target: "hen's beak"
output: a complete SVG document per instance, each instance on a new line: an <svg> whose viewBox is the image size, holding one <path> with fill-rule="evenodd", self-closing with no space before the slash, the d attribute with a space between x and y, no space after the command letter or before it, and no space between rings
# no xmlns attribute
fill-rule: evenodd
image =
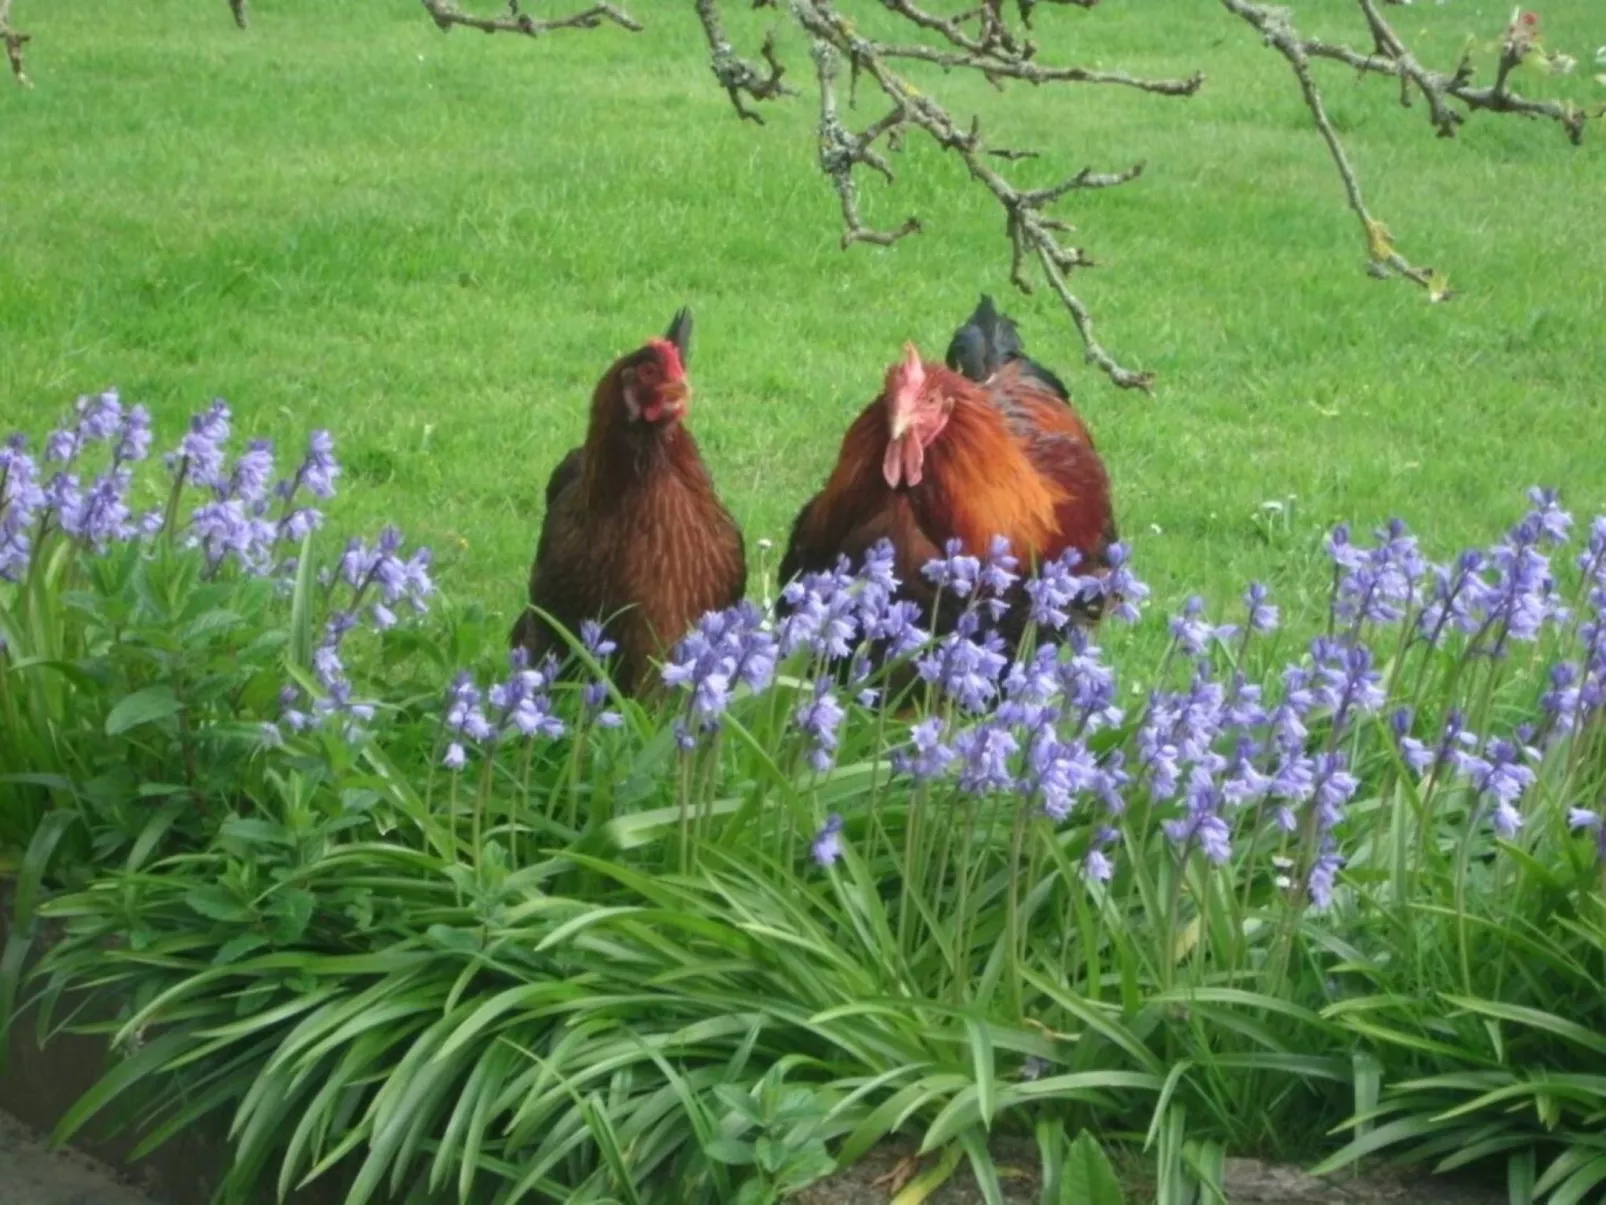
<svg viewBox="0 0 1606 1205"><path fill-rule="evenodd" d="M913 416L905 412L895 412L891 418L890 437L892 442L896 442L902 439L911 429L913 425Z"/></svg>

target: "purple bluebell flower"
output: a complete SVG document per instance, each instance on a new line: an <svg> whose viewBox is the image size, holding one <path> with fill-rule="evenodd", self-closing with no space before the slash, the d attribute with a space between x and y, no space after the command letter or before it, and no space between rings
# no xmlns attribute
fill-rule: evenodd
<svg viewBox="0 0 1606 1205"><path fill-rule="evenodd" d="M1527 496L1533 508L1526 520L1536 532L1536 542L1557 545L1567 542L1573 521L1572 515L1560 508L1558 491L1552 488L1533 487L1528 490Z"/></svg>
<svg viewBox="0 0 1606 1205"><path fill-rule="evenodd" d="M1081 577L1074 570L1083 558L1075 548L1068 548L1061 556L1046 563L1037 574L1028 580L1023 587L1029 601L1029 619L1038 626L1057 633L1070 622L1070 609L1082 596L1102 590L1102 584L1096 580Z"/></svg>
<svg viewBox="0 0 1606 1205"><path fill-rule="evenodd" d="M1316 909L1326 909L1331 905L1337 872L1343 866L1343 858L1334 850L1329 848L1317 857L1307 878L1306 887L1312 903Z"/></svg>
<svg viewBox="0 0 1606 1205"><path fill-rule="evenodd" d="M1312 805L1315 811L1318 832L1325 833L1331 832L1342 818L1342 807L1351 800L1360 782L1347 768L1347 759L1344 753L1335 751L1316 755L1313 759L1315 781L1312 793Z"/></svg>
<svg viewBox="0 0 1606 1205"><path fill-rule="evenodd" d="M998 679L1008 662L995 643L975 641L958 630L941 639L936 646L917 660L916 669L921 679L935 685L969 713L980 714L998 696Z"/></svg>
<svg viewBox="0 0 1606 1205"><path fill-rule="evenodd" d="M130 524L126 497L133 475L128 468L114 467L98 477L82 499L82 503L73 519L72 529L67 528L67 517L63 515L63 530L101 552L110 541L128 539L135 531Z"/></svg>
<svg viewBox="0 0 1606 1205"><path fill-rule="evenodd" d="M335 494L335 480L341 475L341 468L335 457L333 437L328 430L318 429L310 433L306 455L298 471L296 480L317 498L326 500Z"/></svg>
<svg viewBox="0 0 1606 1205"><path fill-rule="evenodd" d="M237 459L223 492L226 497L237 499L249 506L266 500L274 463L271 441L258 439L251 442L246 452Z"/></svg>
<svg viewBox="0 0 1606 1205"><path fill-rule="evenodd" d="M249 513L244 503L236 498L202 503L192 514L185 542L188 547L201 547L210 570L215 570L232 556L246 571L261 572L268 566L267 553L273 537L272 525Z"/></svg>
<svg viewBox="0 0 1606 1205"><path fill-rule="evenodd" d="M151 420L147 408L141 404L134 404L124 413L114 452L114 460L118 463L136 463L144 460L148 456L152 437Z"/></svg>
<svg viewBox="0 0 1606 1205"><path fill-rule="evenodd" d="M1114 864L1101 847L1093 846L1087 851L1082 864L1083 873L1091 880L1103 883L1113 878Z"/></svg>
<svg viewBox="0 0 1606 1205"><path fill-rule="evenodd" d="M835 812L829 814L825 823L811 842L811 854L815 862L822 868L829 868L842 857L843 849L841 834L843 826L843 818Z"/></svg>
<svg viewBox="0 0 1606 1205"><path fill-rule="evenodd" d="M1279 624L1279 608L1268 601L1270 591L1263 583L1251 582L1242 599L1246 610L1246 628L1250 633L1265 634L1275 631Z"/></svg>
<svg viewBox="0 0 1606 1205"><path fill-rule="evenodd" d="M851 576L846 558L841 558L833 571L807 574L788 584L781 595L791 609L779 625L778 652L783 659L804 648L827 659L845 659L851 656L860 635L860 607L852 589L855 579Z"/></svg>
<svg viewBox="0 0 1606 1205"><path fill-rule="evenodd" d="M841 724L845 714L832 689L830 678L822 677L815 682L812 694L795 708L792 715L793 722L808 742L808 762L816 773L826 773L835 762Z"/></svg>
<svg viewBox="0 0 1606 1205"><path fill-rule="evenodd" d="M1138 579L1130 568L1130 551L1124 543L1118 542L1110 545L1105 554L1105 560L1109 568L1108 574L1103 578L1102 590L1104 598L1117 604L1107 612L1112 619L1135 624L1140 618L1142 604L1150 595L1149 587Z"/></svg>
<svg viewBox="0 0 1606 1205"><path fill-rule="evenodd" d="M45 492L37 484L37 467L32 457L27 454L25 440L20 435L9 438L0 448L0 580L21 580L31 560L31 528L36 515L46 504Z"/></svg>
<svg viewBox="0 0 1606 1205"><path fill-rule="evenodd" d="M495 729L483 712L482 705L485 696L475 684L470 673L465 670L458 673L448 688L443 723L450 740L444 764L450 769L460 770L466 758L464 743L478 743L489 740L495 733Z"/></svg>
<svg viewBox="0 0 1606 1205"><path fill-rule="evenodd" d="M869 639L885 645L888 656L894 658L906 656L921 648L927 640L927 634L920 626L920 608L910 600L895 600L886 604L865 632Z"/></svg>
<svg viewBox="0 0 1606 1205"><path fill-rule="evenodd" d="M182 439L178 451L167 456L168 466L181 480L205 487L222 488L226 484L222 475L224 460L223 446L230 434L231 411L223 399L216 399L205 412L192 417L188 431Z"/></svg>
<svg viewBox="0 0 1606 1205"><path fill-rule="evenodd" d="M895 773L909 777L918 782L929 782L941 776L958 755L945 742L942 721L935 716L914 725L910 730L910 744L908 748L895 751L892 756L892 766Z"/></svg>
<svg viewBox="0 0 1606 1205"><path fill-rule="evenodd" d="M1073 631L1067 644L1072 656L1058 662L1062 696L1075 712L1077 728L1089 733L1119 724L1124 717L1124 711L1116 705L1117 683L1115 673L1102 659L1101 649L1082 631Z"/></svg>
<svg viewBox="0 0 1606 1205"><path fill-rule="evenodd" d="M1052 821L1061 822L1068 816L1077 798L1085 793L1096 792L1102 784L1103 775L1094 757L1081 740L1064 741L1049 727L1034 734L1027 755L1027 780L1037 805Z"/></svg>
<svg viewBox="0 0 1606 1205"><path fill-rule="evenodd" d="M1340 525L1329 539L1328 550L1337 570L1333 607L1335 619L1358 626L1364 624L1389 624L1398 621L1417 600L1417 584L1426 572L1426 566L1417 549L1415 538L1409 535L1402 521L1393 519L1386 528L1376 533L1379 543L1371 549L1362 549L1351 542L1346 525Z"/></svg>
<svg viewBox="0 0 1606 1205"><path fill-rule="evenodd" d="M1202 618L1205 600L1198 596L1191 596L1185 603L1182 613L1171 620L1171 633L1179 648L1189 655L1198 656L1205 654L1211 644L1218 636L1218 632L1232 629L1219 629Z"/></svg>
<svg viewBox="0 0 1606 1205"><path fill-rule="evenodd" d="M976 557L964 554L962 542L957 539L951 539L945 544L944 557L931 560L922 569L922 574L939 589L958 598L967 598L976 587L981 569L980 562Z"/></svg>
<svg viewBox="0 0 1606 1205"><path fill-rule="evenodd" d="M1221 788L1222 798L1226 805L1237 808L1265 797L1271 789L1272 779L1255 765L1255 749L1253 740L1247 736L1240 739L1239 746Z"/></svg>
<svg viewBox="0 0 1606 1205"><path fill-rule="evenodd" d="M1270 796L1284 801L1291 806L1302 804L1314 795L1317 778L1316 766L1312 758L1298 753L1284 755L1273 769L1268 790Z"/></svg>
<svg viewBox="0 0 1606 1205"><path fill-rule="evenodd" d="M1185 852L1196 846L1212 864L1221 865L1231 857L1230 830L1220 814L1224 799L1210 775L1197 767L1191 775L1185 797L1185 811L1183 816L1166 822L1162 826L1168 838Z"/></svg>
<svg viewBox="0 0 1606 1205"><path fill-rule="evenodd" d="M776 640L762 627L763 615L754 605L745 602L727 610L706 613L672 651L661 672L665 683L689 693L688 707L699 731L711 731L728 707L738 684L745 684L755 692L763 690L773 678L777 660Z"/></svg>
<svg viewBox="0 0 1606 1205"><path fill-rule="evenodd" d="M1008 728L992 723L982 723L961 732L954 738L953 745L961 760L959 781L961 789L975 795L984 795L994 791L1007 791L1014 788L1017 781L1009 763L1020 747L1017 738Z"/></svg>
<svg viewBox="0 0 1606 1205"><path fill-rule="evenodd" d="M989 615L996 622L1009 610L1007 598L1011 590L1020 579L1016 571L1020 562L1011 553L1008 539L1000 535L993 538L977 578L977 593Z"/></svg>
<svg viewBox="0 0 1606 1205"><path fill-rule="evenodd" d="M51 431L47 437L43 457L45 463L69 464L77 457L81 443L80 428L76 425Z"/></svg>
<svg viewBox="0 0 1606 1205"><path fill-rule="evenodd" d="M312 726L312 718L304 711L299 708L300 692L294 685L287 685L281 689L279 698L280 710L280 723L294 732L298 733Z"/></svg>
<svg viewBox="0 0 1606 1205"><path fill-rule="evenodd" d="M72 534L82 530L83 495L77 474L57 472L44 487L44 503L42 520L47 521L52 517L62 530Z"/></svg>
<svg viewBox="0 0 1606 1205"><path fill-rule="evenodd" d="M118 436L123 424L123 410L117 389L111 388L99 394L78 399L75 408L78 418L78 428L84 442L107 442Z"/></svg>
<svg viewBox="0 0 1606 1205"><path fill-rule="evenodd" d="M1466 634L1474 633L1482 622L1480 616L1490 598L1490 588L1484 577L1486 563L1484 555L1476 550L1467 550L1460 555L1453 569L1438 565L1432 569L1433 583L1428 600L1418 619L1417 632L1429 645L1438 646L1447 632L1456 631Z"/></svg>
<svg viewBox="0 0 1606 1205"><path fill-rule="evenodd" d="M1223 714L1223 719L1226 726L1239 729L1252 729L1261 727L1269 722L1270 716L1262 701L1263 691L1260 684L1249 680L1241 671L1235 671L1231 687L1226 697Z"/></svg>
<svg viewBox="0 0 1606 1205"><path fill-rule="evenodd" d="M1556 592L1547 557L1536 549L1542 529L1536 521L1529 530L1515 528L1511 537L1491 550L1490 561L1495 572L1495 580L1490 584L1485 601L1487 621L1496 634L1489 650L1499 656L1508 639L1531 644L1548 621L1564 619L1566 613Z"/></svg>
<svg viewBox="0 0 1606 1205"><path fill-rule="evenodd" d="M1326 544L1326 550L1330 558L1339 569L1352 571L1359 568L1365 560L1364 551L1352 544L1349 523L1340 523L1330 532Z"/></svg>
<svg viewBox="0 0 1606 1205"><path fill-rule="evenodd" d="M1003 680L1004 701L994 712L999 722L1034 729L1052 721L1058 716L1053 706L1062 689L1058 671L1058 649L1052 645L1041 645L1029 661L1016 661L1010 666Z"/></svg>
<svg viewBox="0 0 1606 1205"><path fill-rule="evenodd" d="M1606 589L1606 514L1593 519L1585 549L1577 555L1576 564L1591 586Z"/></svg>
<svg viewBox="0 0 1606 1205"><path fill-rule="evenodd" d="M1312 653L1317 665L1317 679L1320 684L1319 697L1322 704L1332 709L1334 727L1342 733L1354 715L1367 716L1378 712L1386 701L1379 672L1372 669L1373 659L1371 649L1364 644L1344 645L1319 637L1313 642Z"/></svg>
<svg viewBox="0 0 1606 1205"><path fill-rule="evenodd" d="M617 650L617 642L609 638L600 623L592 619L582 620L579 634L583 647L596 660L603 661Z"/></svg>

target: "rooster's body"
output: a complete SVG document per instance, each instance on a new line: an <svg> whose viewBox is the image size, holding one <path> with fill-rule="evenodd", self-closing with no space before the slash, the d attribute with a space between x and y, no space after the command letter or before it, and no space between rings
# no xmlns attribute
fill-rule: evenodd
<svg viewBox="0 0 1606 1205"><path fill-rule="evenodd" d="M746 576L745 546L739 527L719 499L693 437L681 422L689 392L682 363L690 335L690 315L684 310L677 314L665 340L655 340L614 364L596 387L585 445L571 450L553 472L546 488L546 512L529 581L529 601L577 635L584 620L598 620L618 646L613 680L626 693L642 693L653 660L686 633L704 612L732 606L744 596ZM510 641L538 657L551 650L562 656L568 647L534 609L526 609L514 627Z"/></svg>
<svg viewBox="0 0 1606 1205"><path fill-rule="evenodd" d="M1079 573L1097 572L1116 537L1109 480L1087 428L1071 406L1060 379L1026 356L1014 327L984 296L974 315L953 337L946 365L922 361L911 344L904 361L889 370L883 392L862 411L845 435L838 461L824 488L798 514L780 571L783 582L799 573L831 569L844 554L856 563L883 536L893 542L902 592L929 613L935 592L919 570L956 538L970 555L985 556L995 536L1006 536L1025 573L1073 548L1081 557ZM947 630L953 616L938 616L938 630ZM1019 622L1002 627L1006 638L1018 631Z"/></svg>

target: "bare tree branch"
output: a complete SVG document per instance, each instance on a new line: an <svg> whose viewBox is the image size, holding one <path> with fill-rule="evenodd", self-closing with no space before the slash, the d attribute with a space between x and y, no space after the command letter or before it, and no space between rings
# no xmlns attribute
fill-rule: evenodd
<svg viewBox="0 0 1606 1205"><path fill-rule="evenodd" d="M857 166L866 165L891 181L892 171L875 145L912 127L925 132L937 145L961 158L969 172L1002 206L1013 254L1012 281L1025 292L1033 288L1023 269L1028 258L1036 259L1081 336L1087 358L1123 388L1150 389L1153 375L1124 368L1097 340L1088 311L1068 286L1069 272L1092 264L1080 248L1064 246L1057 236L1072 227L1045 212L1048 206L1074 190L1115 186L1137 178L1141 165L1116 173L1096 173L1087 168L1052 188L1022 190L992 167L989 158L1014 158L1014 151L996 157L983 139L979 119L973 117L965 130L937 100L913 85L888 65L885 46L862 35L828 0L792 0L792 11L813 43L821 90L820 166L831 176L842 201L845 222L844 247L863 241L887 245L922 228L914 217L892 232L867 231L859 219L852 173ZM892 109L859 134L850 133L839 120L834 91L837 58L847 58L861 75L871 78ZM985 34L987 39L970 39L965 58L1024 65L1027 44L1017 41L1012 51L998 34ZM904 0L884 0L888 7L925 26L937 20ZM943 31L952 41L969 37L950 22Z"/></svg>
<svg viewBox="0 0 1606 1205"><path fill-rule="evenodd" d="M1023 291L1033 291L1034 263L1079 333L1087 359L1121 387L1151 390L1152 375L1125 367L1098 341L1089 311L1070 286L1075 270L1095 265L1085 251L1061 239L1075 228L1049 210L1075 192L1121 186L1140 178L1143 163L1113 172L1082 169L1050 186L1029 189L998 166L1041 157L1038 150L988 144L978 115L958 112L902 73L927 68L978 75L1002 92L1011 83L1110 86L1163 98L1189 98L1202 87L1205 77L1147 78L1118 69L1039 62L1032 35L1034 15L1042 4L1093 9L1099 0L1013 0L1014 16L1005 13L1009 0L747 0L753 8L781 9L809 41L819 95L818 164L837 192L843 220L842 245L891 246L924 228L916 215L886 230L865 222L857 184L865 169L895 184L890 155L920 134L964 164L970 178L999 204L1011 253L1010 280ZM1448 71L1431 67L1418 58L1383 13L1406 0L1353 0L1362 40L1353 45L1303 36L1295 27L1291 9L1256 0L1219 0L1223 8L1252 27L1286 61L1343 185L1348 206L1362 225L1373 275L1405 277L1423 287L1434 302L1452 295L1435 269L1413 263L1395 248L1388 230L1367 204L1355 166L1333 124L1315 72L1320 63L1338 63L1361 78L1385 77L1396 81L1402 106L1422 100L1437 135L1452 138L1473 112L1508 113L1557 124L1577 144L1590 120L1605 115L1562 100L1532 99L1511 86L1518 68L1535 61L1559 73L1573 68L1573 60L1544 48L1537 16L1519 9L1498 39L1492 82L1477 84L1471 45ZM763 125L762 105L794 95L772 30L751 59L740 54L726 30L721 0L689 0L705 34L712 73L741 119ZM507 15L475 15L458 6L464 0L419 0L441 31L463 25L487 33L543 34L613 25L635 32L644 27L622 7L629 0L567 0L582 6L565 15L537 19L521 10L526 0L502 0ZM8 23L13 0L0 0L0 34L13 75L26 87L22 52L30 37ZM855 129L859 83L874 91L881 117ZM878 30L893 29L896 37L863 33L845 12L879 18ZM240 28L249 23L249 0L228 0ZM842 65L850 72L846 97L839 91Z"/></svg>
<svg viewBox="0 0 1606 1205"><path fill-rule="evenodd" d="M1299 83L1307 106L1330 152L1344 185L1349 205L1361 223L1366 237L1373 271L1382 276L1394 271L1429 289L1434 300L1445 300L1451 295L1448 289L1434 269L1413 265L1393 248L1387 228L1371 214L1367 206L1352 164L1327 114L1322 95L1312 76L1307 46L1292 27L1288 10L1257 5L1245 0L1221 0L1229 10L1251 22L1262 34L1266 42L1286 58ZM1363 7L1368 7L1371 0L1359 0Z"/></svg>
<svg viewBox="0 0 1606 1205"><path fill-rule="evenodd" d="M644 27L622 8L606 0L598 0L589 7L564 17L545 19L534 18L521 10L519 0L508 0L508 17L482 17L463 12L453 0L420 0L440 30L448 32L455 26L463 26L489 33L514 33L535 37L564 29L593 29L605 23L612 23L633 32L641 32Z"/></svg>
<svg viewBox="0 0 1606 1205"><path fill-rule="evenodd" d="M10 12L13 0L0 0L0 41L4 46L6 55L13 75L18 84L24 87L32 87L24 68L23 48L31 39L31 35L15 28L10 23Z"/></svg>
<svg viewBox="0 0 1606 1205"><path fill-rule="evenodd" d="M717 0L695 0L695 8L710 48L712 72L725 89L738 115L743 119L762 125L762 116L744 103L743 96L759 102L773 100L785 95L795 95L795 91L783 83L784 67L776 57L773 36L767 36L760 50L768 69L762 73L749 61L738 56L727 36L719 13ZM765 0L755 0L754 7L761 7Z"/></svg>

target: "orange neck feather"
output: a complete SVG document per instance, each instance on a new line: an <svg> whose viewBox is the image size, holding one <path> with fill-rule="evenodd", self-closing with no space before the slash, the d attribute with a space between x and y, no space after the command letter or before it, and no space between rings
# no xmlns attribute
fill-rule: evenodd
<svg viewBox="0 0 1606 1205"><path fill-rule="evenodd" d="M1057 532L1056 509L1065 499L1062 490L1038 472L998 411L961 379L948 386L957 397L946 428L926 451L925 480L910 495L926 534L940 547L946 538L958 537L971 554L984 556L995 534L1008 537L1013 552L1024 561L1039 556L1053 543Z"/></svg>

